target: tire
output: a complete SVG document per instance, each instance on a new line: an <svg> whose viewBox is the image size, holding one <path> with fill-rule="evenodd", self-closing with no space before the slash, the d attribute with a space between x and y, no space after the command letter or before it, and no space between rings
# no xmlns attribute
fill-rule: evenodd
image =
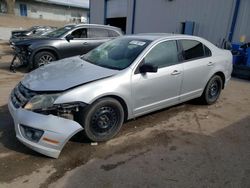
<svg viewBox="0 0 250 188"><path fill-rule="evenodd" d="M117 134L122 126L124 119L124 111L122 105L116 100L112 98L103 98L98 100L91 105L86 108L82 113L83 115L80 114L80 122L84 128L85 134L91 141L100 142L109 140Z"/></svg>
<svg viewBox="0 0 250 188"><path fill-rule="evenodd" d="M48 63L56 60L56 58L54 54L50 52L46 51L41 51L43 52L39 52L35 55L34 60L34 68L37 68L45 65L48 64Z"/></svg>
<svg viewBox="0 0 250 188"><path fill-rule="evenodd" d="M204 90L202 95L199 99L200 103L210 105L216 102L220 95L222 88L223 82L221 77L217 75L214 75L208 82Z"/></svg>

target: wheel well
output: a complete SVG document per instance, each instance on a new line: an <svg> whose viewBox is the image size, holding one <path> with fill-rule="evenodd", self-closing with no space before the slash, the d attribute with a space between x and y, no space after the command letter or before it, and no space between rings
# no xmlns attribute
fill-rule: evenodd
<svg viewBox="0 0 250 188"><path fill-rule="evenodd" d="M223 72L218 72L213 75L216 75L220 76L223 82L222 89L224 89L225 83L225 76Z"/></svg>
<svg viewBox="0 0 250 188"><path fill-rule="evenodd" d="M105 98L109 97L115 99L122 105L124 112L124 121L126 121L128 117L128 108L124 100L120 97L113 95L107 95L109 96L104 96L100 98Z"/></svg>

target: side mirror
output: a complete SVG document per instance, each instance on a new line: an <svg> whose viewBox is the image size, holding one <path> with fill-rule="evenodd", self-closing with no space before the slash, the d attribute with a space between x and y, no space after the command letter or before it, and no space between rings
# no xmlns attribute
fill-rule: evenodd
<svg viewBox="0 0 250 188"><path fill-rule="evenodd" d="M149 72L156 73L158 71L158 67L154 65L150 64L143 64L142 67L141 65L139 69L140 73L145 73Z"/></svg>
<svg viewBox="0 0 250 188"><path fill-rule="evenodd" d="M66 36L65 38L69 43L69 41L74 39L74 37L70 34Z"/></svg>

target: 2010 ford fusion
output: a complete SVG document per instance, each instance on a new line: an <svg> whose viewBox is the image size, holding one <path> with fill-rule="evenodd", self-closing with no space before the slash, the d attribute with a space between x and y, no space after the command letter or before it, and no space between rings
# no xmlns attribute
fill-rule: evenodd
<svg viewBox="0 0 250 188"><path fill-rule="evenodd" d="M35 70L26 76L12 91L9 102L9 110L14 120L16 135L19 140L30 148L47 156L57 158L66 142L74 135L83 129L85 134L91 141L105 141L115 136L120 129L124 121L140 116L144 114L193 99L198 97L202 103L213 104L218 98L222 90L229 80L232 70L232 56L230 52L218 48L211 43L201 38L192 36L165 34L139 34L131 36L125 36L105 43L84 55L60 60Z"/></svg>

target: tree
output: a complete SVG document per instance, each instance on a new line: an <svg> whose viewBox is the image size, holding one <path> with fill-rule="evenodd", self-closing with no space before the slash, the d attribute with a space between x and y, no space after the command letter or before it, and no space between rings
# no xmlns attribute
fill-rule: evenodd
<svg viewBox="0 0 250 188"><path fill-rule="evenodd" d="M14 14L15 0L5 0L5 1L7 5L7 13L12 14Z"/></svg>

